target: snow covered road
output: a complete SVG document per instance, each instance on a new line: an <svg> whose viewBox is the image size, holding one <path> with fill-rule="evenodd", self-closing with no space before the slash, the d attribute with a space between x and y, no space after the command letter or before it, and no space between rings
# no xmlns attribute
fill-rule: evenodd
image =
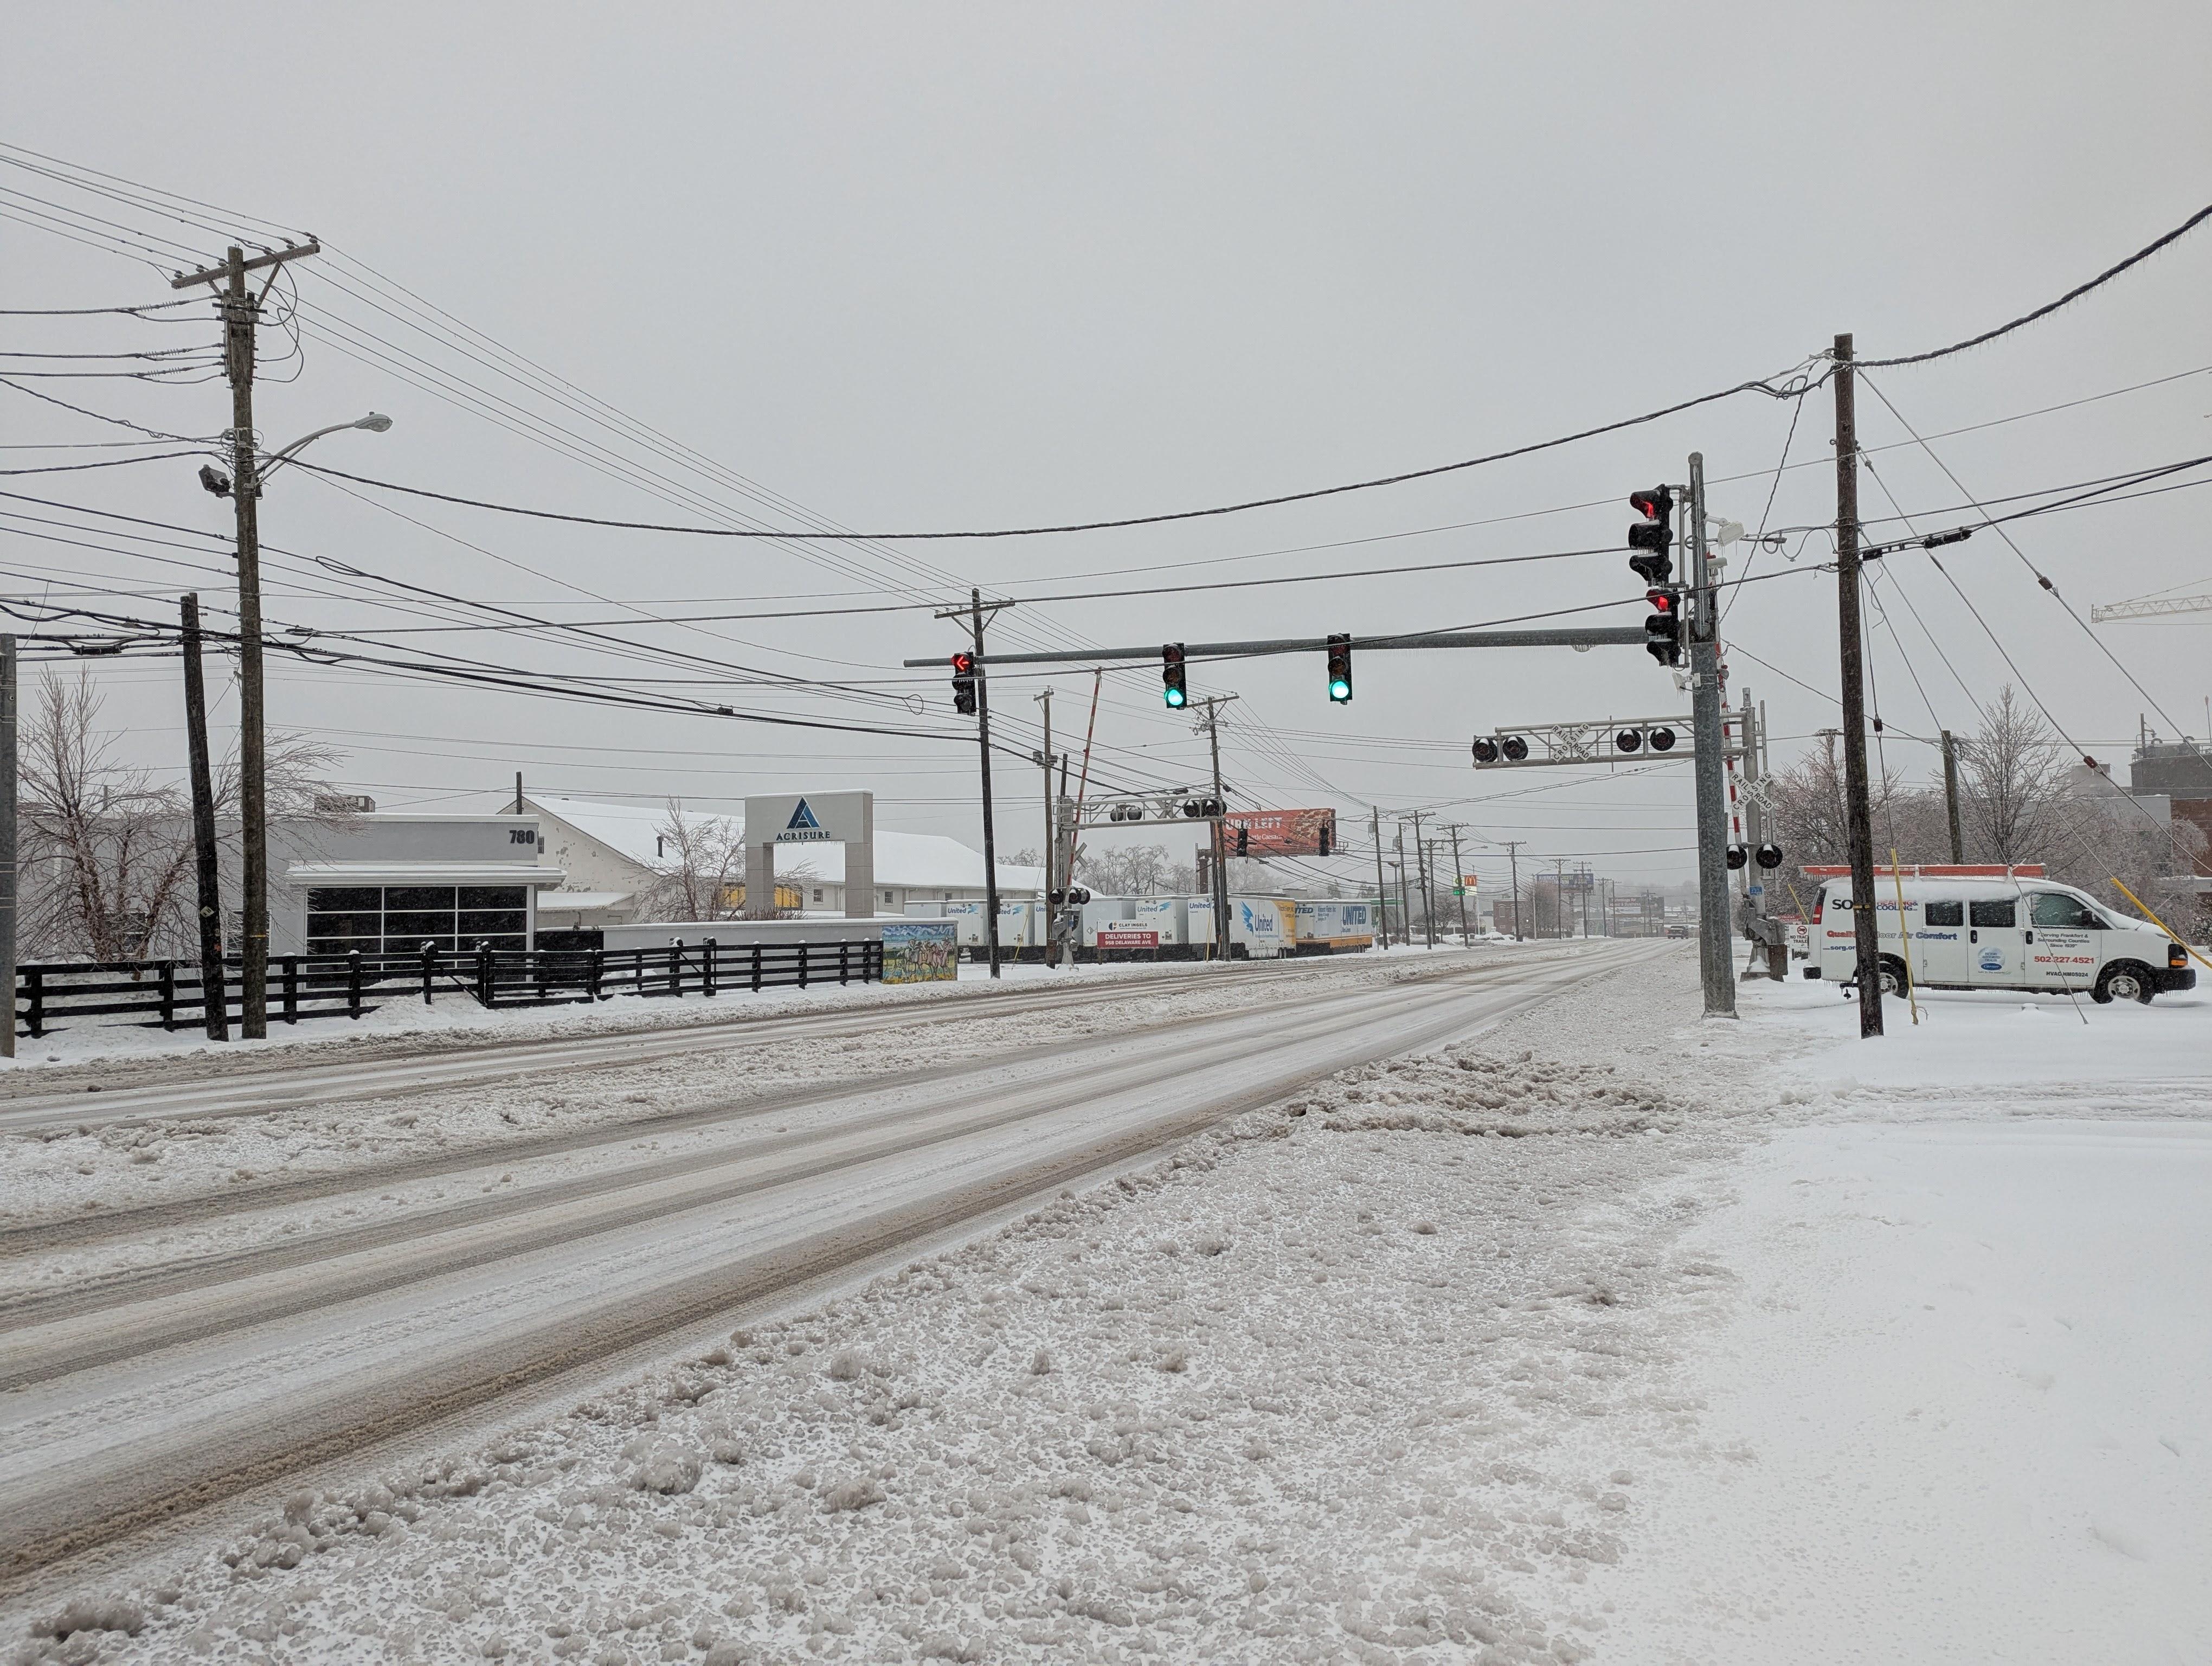
<svg viewBox="0 0 2212 1666"><path fill-rule="evenodd" d="M70 1553L465 1411L481 1414L507 1395L602 1364L643 1344L708 1330L756 1304L963 1221L986 1219L1346 1067L1462 1038L1581 982L1654 954L1656 945L1594 944L1510 957L1436 957L1409 974L1278 975L1263 998L1196 1017L1170 1009L1015 1056L785 1097L702 1107L647 1139L618 1121L517 1149L462 1150L402 1174L371 1157L325 1175L313 1200L210 1195L121 1212L94 1231L12 1229L0 1246L13 1262L0 1356L0 1555L12 1580ZM545 1046L536 1068L558 1074L576 1067L574 1047ZM386 1086L428 1087L404 1059L384 1065Z"/></svg>

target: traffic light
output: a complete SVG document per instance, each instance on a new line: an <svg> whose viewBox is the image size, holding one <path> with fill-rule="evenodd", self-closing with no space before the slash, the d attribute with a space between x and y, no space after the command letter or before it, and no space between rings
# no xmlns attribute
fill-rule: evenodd
<svg viewBox="0 0 2212 1666"><path fill-rule="evenodd" d="M1681 591L1671 588L1653 587L1647 592L1647 601L1655 611L1644 622L1647 650L1662 666L1679 666L1682 662Z"/></svg>
<svg viewBox="0 0 2212 1666"><path fill-rule="evenodd" d="M1240 858L1246 857L1249 854L1249 829L1240 824L1236 830L1235 850L1234 854Z"/></svg>
<svg viewBox="0 0 2212 1666"><path fill-rule="evenodd" d="M1499 757L1499 749L1496 739L1486 737L1474 739L1472 745L1473 756L1476 763L1486 764L1497 763Z"/></svg>
<svg viewBox="0 0 2212 1666"><path fill-rule="evenodd" d="M1328 691L1330 701L1338 703L1348 703L1352 696L1351 662L1351 637L1348 633L1331 634L1327 639L1328 670Z"/></svg>
<svg viewBox="0 0 2212 1666"><path fill-rule="evenodd" d="M1670 727L1662 727L1651 730L1647 736L1648 745L1655 752L1665 752L1672 750L1676 743L1676 733Z"/></svg>
<svg viewBox="0 0 2212 1666"><path fill-rule="evenodd" d="M1674 501L1670 488L1663 485L1632 494L1629 502L1644 519L1628 528L1628 548L1636 552L1630 556L1629 565L1648 585L1662 586L1671 580Z"/></svg>
<svg viewBox="0 0 2212 1666"><path fill-rule="evenodd" d="M963 650L951 656L955 708L958 714L971 715L977 712L976 684L974 655Z"/></svg>
<svg viewBox="0 0 2212 1666"><path fill-rule="evenodd" d="M1162 651L1162 669L1164 702L1169 708L1180 709L1187 706L1188 697L1187 694L1184 647L1180 642L1164 645Z"/></svg>
<svg viewBox="0 0 2212 1666"><path fill-rule="evenodd" d="M1502 750L1506 761L1519 762L1525 760L1528 756L1528 745L1524 738L1518 736L1510 736L1504 740Z"/></svg>
<svg viewBox="0 0 2212 1666"><path fill-rule="evenodd" d="M1755 860L1760 868L1770 871L1780 866L1784 860L1784 853L1779 846L1771 842L1760 844L1755 854Z"/></svg>
<svg viewBox="0 0 2212 1666"><path fill-rule="evenodd" d="M1615 739L1616 749L1623 752L1633 753L1640 750L1644 743L1644 737L1639 731L1633 729L1623 729L1617 733Z"/></svg>
<svg viewBox="0 0 2212 1666"><path fill-rule="evenodd" d="M1726 866L1731 871L1740 870L1745 867L1749 859L1748 848L1742 844L1730 844L1726 850Z"/></svg>
<svg viewBox="0 0 2212 1666"><path fill-rule="evenodd" d="M1181 806L1182 814L1188 818L1208 818L1220 816L1225 813L1225 806L1221 800L1207 798L1199 798L1185 800Z"/></svg>

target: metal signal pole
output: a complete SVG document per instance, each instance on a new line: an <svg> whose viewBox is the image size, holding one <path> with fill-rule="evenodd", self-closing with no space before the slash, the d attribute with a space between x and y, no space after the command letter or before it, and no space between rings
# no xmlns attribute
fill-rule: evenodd
<svg viewBox="0 0 2212 1666"><path fill-rule="evenodd" d="M978 725L982 832L984 846L986 903L986 939L990 976L995 980L1001 976L1001 953L999 928L1000 903L996 868L988 714L988 678L984 660L985 612L979 589L971 588L970 607L937 612L937 619L965 618L970 625L975 660L974 684ZM1010 601L991 604L992 613L1012 605Z"/></svg>
<svg viewBox="0 0 2212 1666"><path fill-rule="evenodd" d="M1686 510L1695 608L1691 641L1694 781L1698 849L1700 952L1705 1016L1736 1016L1729 885L1728 879L1723 698L1720 679L1717 593L1707 545L1703 457L1695 452L1689 456L1690 481Z"/></svg>
<svg viewBox="0 0 2212 1666"><path fill-rule="evenodd" d="M1856 471L1855 398L1852 335L1837 335L1833 347L1839 638L1849 856L1851 871L1857 993L1862 1038L1882 1035L1883 1025L1864 707L1860 585L1859 523Z"/></svg>

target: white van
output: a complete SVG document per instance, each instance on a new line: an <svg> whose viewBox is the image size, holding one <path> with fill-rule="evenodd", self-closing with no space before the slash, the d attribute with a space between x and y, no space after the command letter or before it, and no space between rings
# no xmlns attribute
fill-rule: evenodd
<svg viewBox="0 0 2212 1666"><path fill-rule="evenodd" d="M1877 874L1875 891L1882 992L1903 993L1908 956L1912 982L1920 988L2086 993L2100 1004L2118 999L2148 1002L2156 993L2191 989L2197 980L2184 947L2155 926L2123 915L2079 891L2043 878L1886 877ZM1814 906L1809 932L1813 952L1804 976L1850 984L1856 977L1855 910L1850 878L1828 879ZM1905 928L1898 922L1901 888Z"/></svg>

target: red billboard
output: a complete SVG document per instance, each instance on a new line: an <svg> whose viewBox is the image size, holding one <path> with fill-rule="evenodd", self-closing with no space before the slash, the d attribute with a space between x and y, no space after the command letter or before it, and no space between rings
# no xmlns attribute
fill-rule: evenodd
<svg viewBox="0 0 2212 1666"><path fill-rule="evenodd" d="M1281 855L1330 855L1337 848L1334 809L1297 809L1231 812L1224 817L1224 835L1231 854L1251 856Z"/></svg>

